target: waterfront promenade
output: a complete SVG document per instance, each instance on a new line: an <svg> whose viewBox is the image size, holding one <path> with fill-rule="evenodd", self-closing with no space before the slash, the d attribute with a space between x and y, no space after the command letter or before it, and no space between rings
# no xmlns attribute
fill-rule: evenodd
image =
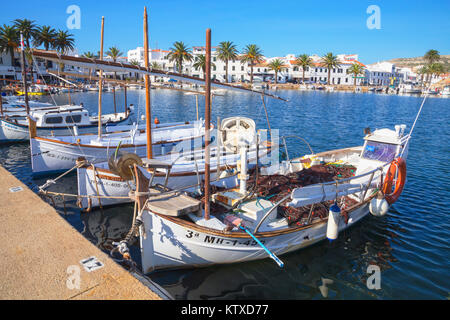
<svg viewBox="0 0 450 320"><path fill-rule="evenodd" d="M162 299L85 238L56 212L54 208L49 205L6 170L0 165L0 243L0 299L136 299L159 300ZM94 258L82 265L80 261L87 260ZM86 271L85 266L92 272Z"/></svg>

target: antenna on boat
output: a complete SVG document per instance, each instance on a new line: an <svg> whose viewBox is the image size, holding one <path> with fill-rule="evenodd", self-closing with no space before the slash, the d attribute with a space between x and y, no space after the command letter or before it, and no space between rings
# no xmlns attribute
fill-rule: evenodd
<svg viewBox="0 0 450 320"><path fill-rule="evenodd" d="M103 88L102 81L103 71L104 70L100 69L99 74L99 86L98 107L98 137L100 141L102 134L102 123L101 119L102 113L102 92ZM100 55L99 59L103 61L103 50L104 30L104 18L102 15L101 30L101 34L100 51Z"/></svg>
<svg viewBox="0 0 450 320"><path fill-rule="evenodd" d="M211 97L211 30L209 27L206 31L206 33L205 74L205 178L205 206L204 219L209 221L210 215L210 148L210 131Z"/></svg>
<svg viewBox="0 0 450 320"><path fill-rule="evenodd" d="M431 87L431 85L430 85L427 90L421 105L415 119L408 136L407 140L404 146L400 155L400 157L402 157L405 150L406 150L412 135L413 129L414 131L415 126L423 108L425 102L428 96L429 91Z"/></svg>
<svg viewBox="0 0 450 320"><path fill-rule="evenodd" d="M152 148L152 144L151 121L152 119L151 114L150 79L149 73L145 74L146 108L146 122L147 144L147 159L153 159ZM149 67L149 54L148 33L148 25L147 10L145 6L144 8L144 53L145 67L148 71Z"/></svg>
<svg viewBox="0 0 450 320"><path fill-rule="evenodd" d="M261 97L265 113L268 126L268 130L269 130L270 137L272 137L271 133L271 129L269 119L267 110L265 100L264 89L263 92L261 95Z"/></svg>
<svg viewBox="0 0 450 320"><path fill-rule="evenodd" d="M27 115L29 115L30 110L29 107L28 92L27 81L27 74L25 64L25 54L24 41L22 31L20 34L21 49L22 59L22 77L24 88L24 93L25 97L24 98L25 102L26 110Z"/></svg>

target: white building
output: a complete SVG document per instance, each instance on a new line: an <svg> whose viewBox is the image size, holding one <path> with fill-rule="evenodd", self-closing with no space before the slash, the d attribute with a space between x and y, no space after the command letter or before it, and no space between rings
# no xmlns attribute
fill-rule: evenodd
<svg viewBox="0 0 450 320"><path fill-rule="evenodd" d="M366 79L368 85L382 86L397 85L400 83L404 82L405 72L399 72L399 69L395 67L395 64L388 62L379 62L374 64L368 65L366 71Z"/></svg>
<svg viewBox="0 0 450 320"><path fill-rule="evenodd" d="M277 82L281 83L288 82L295 82L300 83L303 76L302 68L297 66L295 62L296 58L294 54L289 54L284 57L263 57L262 61L253 66L253 77L254 81L269 81L273 83L275 79L275 72L269 68L269 64L276 59L283 61L283 66L277 75ZM365 67L365 65L358 61L358 55L354 54L350 55L342 54L337 56L340 63L339 67L331 70L330 77L331 84L353 85L354 82L353 75L346 73L353 63L357 63ZM313 65L305 70L305 82L312 83L327 83L328 75L328 69L322 66L321 61L321 57L317 55L312 55ZM247 82L250 80L251 68L249 64L237 60L228 62L228 82ZM149 56L150 63L156 63L162 70L169 71L178 71L174 62L170 62L167 57L170 51L158 49L152 49ZM211 78L225 83L226 71L226 63L217 58L217 47L212 47L212 61ZM192 49L193 60L189 62L185 61L183 64L183 73L197 77L203 77L203 71L193 67L197 56L206 54L205 47L201 46L194 46ZM136 60L142 65L144 65L144 49L140 47L128 51L128 61ZM364 82L364 75L357 77L357 86Z"/></svg>

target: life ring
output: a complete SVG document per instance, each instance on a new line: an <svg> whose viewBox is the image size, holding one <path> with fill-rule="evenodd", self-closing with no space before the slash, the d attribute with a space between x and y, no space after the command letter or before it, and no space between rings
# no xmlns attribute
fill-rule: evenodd
<svg viewBox="0 0 450 320"><path fill-rule="evenodd" d="M403 190L406 180L406 161L400 157L393 160L387 172L384 182L383 186L382 191L385 196L385 198L390 205L396 202ZM392 191L394 180L397 174L397 177L395 183L395 189Z"/></svg>

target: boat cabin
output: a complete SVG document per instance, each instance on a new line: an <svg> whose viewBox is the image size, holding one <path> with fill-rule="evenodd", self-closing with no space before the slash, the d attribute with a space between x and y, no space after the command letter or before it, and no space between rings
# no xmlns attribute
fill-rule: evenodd
<svg viewBox="0 0 450 320"><path fill-rule="evenodd" d="M395 130L385 129L377 129L372 133L368 133L364 138L365 142L360 156L362 160L366 160L386 163L391 161L402 153L403 147L409 136L404 134L407 125L396 125ZM404 153L408 153L406 149Z"/></svg>
<svg viewBox="0 0 450 320"><path fill-rule="evenodd" d="M74 126L91 125L89 114L87 110L80 106L68 106L53 110L40 110L32 111L30 115L34 118L38 127L61 127Z"/></svg>

